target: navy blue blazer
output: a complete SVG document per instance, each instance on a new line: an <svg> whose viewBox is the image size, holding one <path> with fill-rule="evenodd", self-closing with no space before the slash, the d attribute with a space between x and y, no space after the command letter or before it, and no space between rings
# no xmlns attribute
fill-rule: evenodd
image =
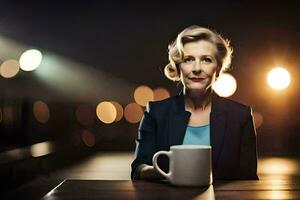
<svg viewBox="0 0 300 200"><path fill-rule="evenodd" d="M212 99L212 106L210 116L210 137L212 149L212 172L214 180L221 179L227 180L234 179L258 179L257 172L256 132L253 122L252 112L250 107L225 98L220 97L214 93ZM184 96L182 94L157 102L149 102L139 127L138 137L136 141L136 145L135 158L131 165L132 169L131 174L131 180L139 179L138 169L141 164L153 165L152 160L153 155L158 151L163 150L169 151L171 145L178 145L182 144L186 129L191 113L185 110L184 100ZM159 156L158 163L161 169L168 173L169 165L169 160L164 156Z"/></svg>

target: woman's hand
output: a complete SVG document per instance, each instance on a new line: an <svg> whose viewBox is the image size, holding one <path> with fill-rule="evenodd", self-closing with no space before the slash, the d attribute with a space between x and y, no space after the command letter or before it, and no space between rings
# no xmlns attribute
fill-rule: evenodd
<svg viewBox="0 0 300 200"><path fill-rule="evenodd" d="M147 179L145 180L154 179L158 179L160 180L165 178L160 174L159 173L153 166L148 165L144 165L140 170L139 174L139 178L142 179Z"/></svg>

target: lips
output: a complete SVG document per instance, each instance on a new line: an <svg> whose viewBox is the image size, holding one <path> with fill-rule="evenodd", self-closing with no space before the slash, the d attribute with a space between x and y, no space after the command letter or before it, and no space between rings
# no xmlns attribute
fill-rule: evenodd
<svg viewBox="0 0 300 200"><path fill-rule="evenodd" d="M194 82L200 82L204 80L205 80L205 78L195 77L191 78L188 78Z"/></svg>

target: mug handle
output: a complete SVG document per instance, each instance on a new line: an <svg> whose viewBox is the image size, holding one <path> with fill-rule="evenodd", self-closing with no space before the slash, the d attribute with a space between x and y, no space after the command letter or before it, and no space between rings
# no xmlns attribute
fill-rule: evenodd
<svg viewBox="0 0 300 200"><path fill-rule="evenodd" d="M160 155L164 155L168 156L169 160L171 159L172 152L170 151L171 152L165 151L160 151L156 153L155 153L152 160L154 168L162 175L169 180L170 180L171 175L171 171L169 170L168 174L164 172L164 171L160 169L157 163L157 160Z"/></svg>

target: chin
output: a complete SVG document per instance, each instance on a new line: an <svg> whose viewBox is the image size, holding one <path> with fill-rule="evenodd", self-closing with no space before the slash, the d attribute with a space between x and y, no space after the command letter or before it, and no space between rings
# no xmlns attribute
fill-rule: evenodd
<svg viewBox="0 0 300 200"><path fill-rule="evenodd" d="M193 83L193 84L186 85L188 86L186 88L190 90L204 90L202 91L206 90L207 86L208 85L198 84Z"/></svg>
<svg viewBox="0 0 300 200"><path fill-rule="evenodd" d="M203 93L206 91L206 88L202 87L187 87L186 89L190 91L196 92Z"/></svg>
<svg viewBox="0 0 300 200"><path fill-rule="evenodd" d="M187 90L195 92L204 93L209 90L211 89L211 85L200 85L202 86L198 85L187 85L186 87L186 91Z"/></svg>

